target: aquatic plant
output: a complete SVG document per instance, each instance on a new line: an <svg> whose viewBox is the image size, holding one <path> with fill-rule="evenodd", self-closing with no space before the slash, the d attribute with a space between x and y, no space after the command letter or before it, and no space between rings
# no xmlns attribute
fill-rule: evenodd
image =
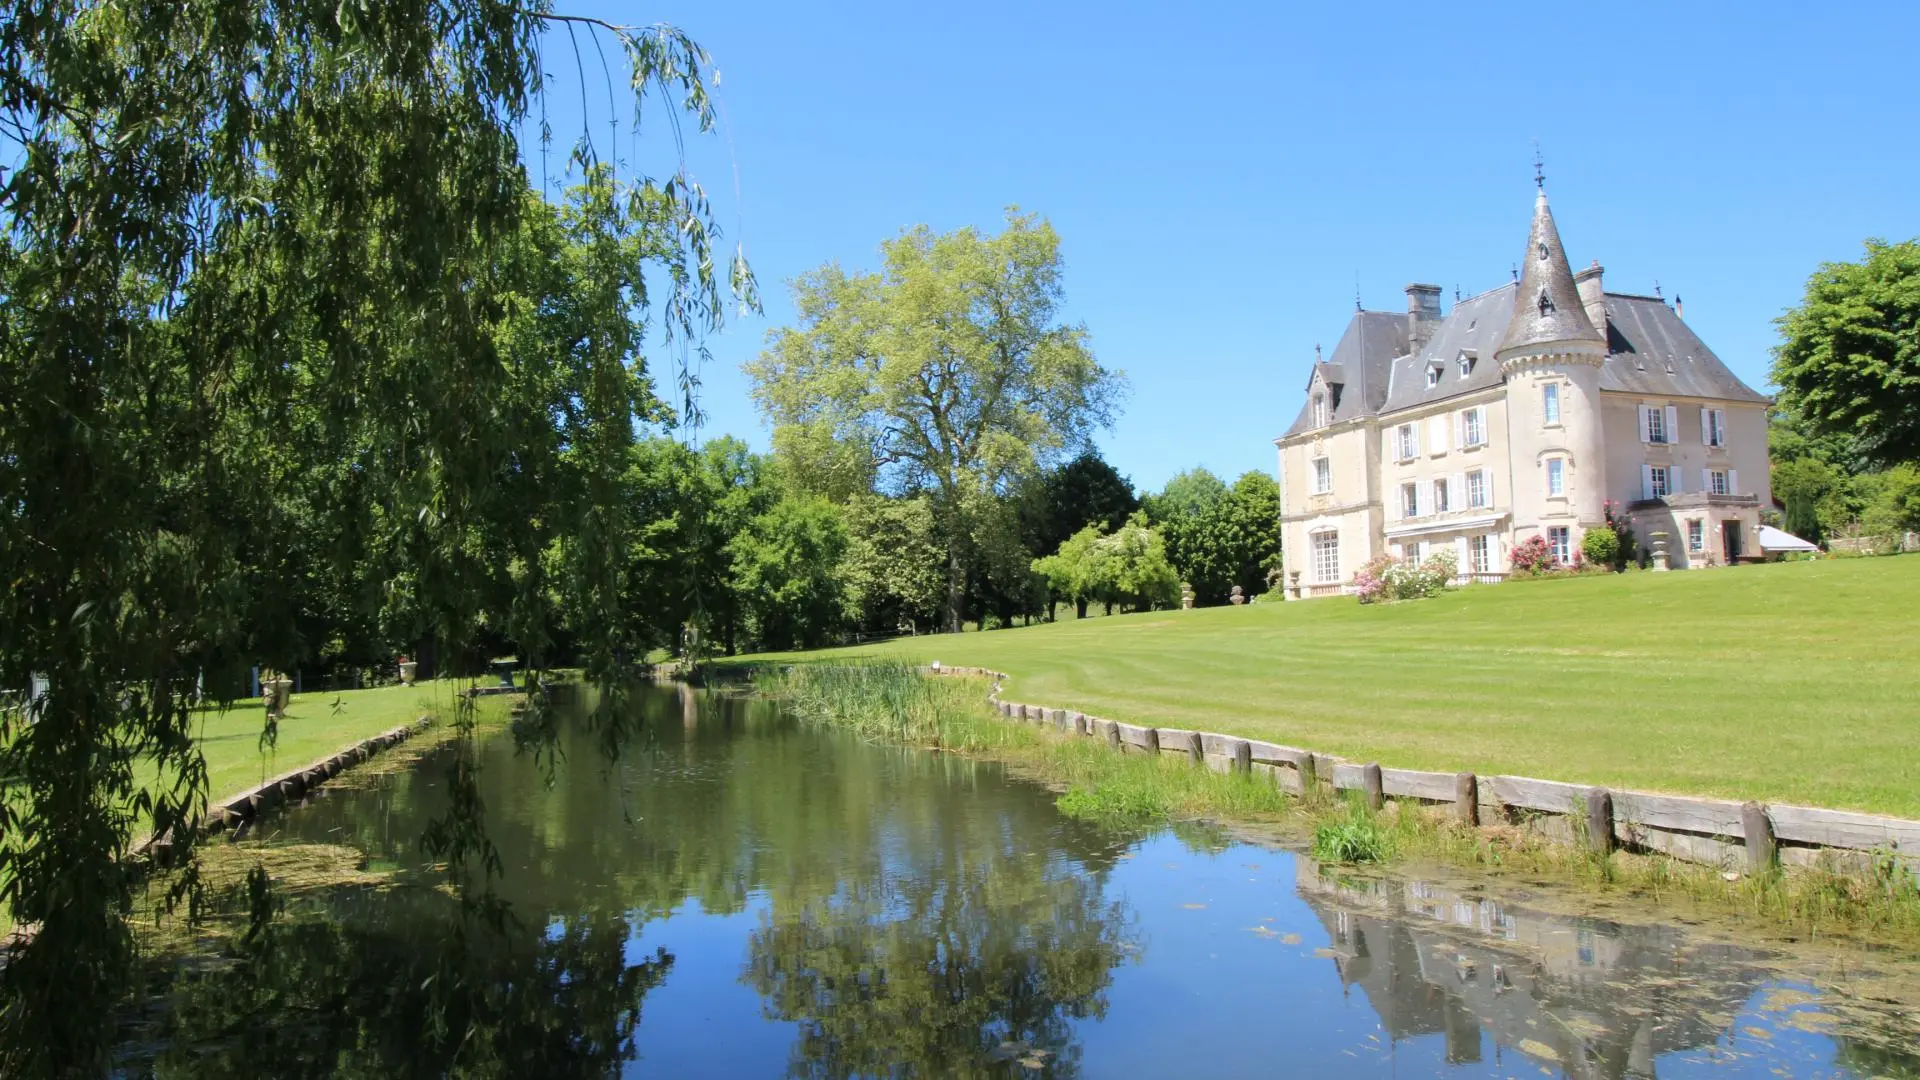
<svg viewBox="0 0 1920 1080"><path fill-rule="evenodd" d="M1315 857L1323 861L1353 864L1385 861L1392 853L1394 846L1390 837L1372 814L1349 802L1341 816L1325 819L1315 825L1312 841L1312 850Z"/></svg>

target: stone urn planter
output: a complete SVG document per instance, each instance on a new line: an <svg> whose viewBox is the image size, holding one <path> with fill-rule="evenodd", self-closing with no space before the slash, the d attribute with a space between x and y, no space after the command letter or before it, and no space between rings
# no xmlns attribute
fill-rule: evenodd
<svg viewBox="0 0 1920 1080"><path fill-rule="evenodd" d="M398 665L399 673L402 684L406 686L414 686L417 676L418 662L402 660Z"/></svg>
<svg viewBox="0 0 1920 1080"><path fill-rule="evenodd" d="M1665 532L1652 532L1651 537L1652 544L1651 559L1651 569L1655 571L1666 571L1670 570L1668 546L1669 534Z"/></svg>
<svg viewBox="0 0 1920 1080"><path fill-rule="evenodd" d="M268 714L275 718L285 717L293 684L292 680L282 676L263 680L262 685L263 700Z"/></svg>
<svg viewBox="0 0 1920 1080"><path fill-rule="evenodd" d="M1237 606L1245 604L1247 599L1244 595L1242 586L1235 585L1231 587L1230 603Z"/></svg>

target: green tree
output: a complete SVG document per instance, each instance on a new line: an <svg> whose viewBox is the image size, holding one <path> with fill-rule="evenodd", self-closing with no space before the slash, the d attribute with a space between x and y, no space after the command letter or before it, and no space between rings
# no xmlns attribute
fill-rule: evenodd
<svg viewBox="0 0 1920 1080"><path fill-rule="evenodd" d="M1022 535L1027 548L1036 554L1053 551L1084 526L1097 522L1110 531L1119 529L1140 504L1130 481L1090 449L1071 460L1022 483L1017 500Z"/></svg>
<svg viewBox="0 0 1920 1080"><path fill-rule="evenodd" d="M757 644L768 649L814 648L828 643L842 626L844 605L838 572L849 541L838 507L819 495L788 491L729 541L733 578L752 621Z"/></svg>
<svg viewBox="0 0 1920 1080"><path fill-rule="evenodd" d="M904 629L916 632L936 625L945 587L942 553L929 501L922 495L898 499L865 492L854 496L843 506L849 540L840 571L850 616L862 630L888 634Z"/></svg>
<svg viewBox="0 0 1920 1080"><path fill-rule="evenodd" d="M1248 598L1265 591L1267 571L1277 564L1280 548L1279 497L1277 484L1269 475L1251 470L1237 479L1231 488L1206 469L1196 469L1174 476L1162 490L1144 501L1148 515L1165 535L1169 558L1179 576L1192 587L1199 604L1224 604L1236 584Z"/></svg>
<svg viewBox="0 0 1920 1080"><path fill-rule="evenodd" d="M169 832L186 859L208 794L191 718L200 672L252 658L284 667L324 650L301 625L302 604L317 604L332 638L375 625L385 642L433 641L451 657L492 636L512 637L537 667L552 654L558 596L612 717L625 655L642 640L626 607L633 536L618 505L638 428L655 416L641 346L649 318L657 340L674 346L717 322L727 294L752 302L744 265L716 254L706 197L683 176L622 182L579 151L585 188L557 213L531 192L514 135L540 91L539 37L556 15L482 0L412 5L183 1L130 11L100 3L19 3L0 23L0 118L17 162L0 187L0 568L0 686L44 675L50 690L29 709L0 711L0 903L36 931L0 968L0 1073L105 1072L111 1005L132 981L128 914L139 868L124 856L139 829ZM613 31L635 88L665 92L703 129L712 122L701 50L674 30ZM447 788L456 813L426 838L439 856L486 879L498 863L478 826L479 804L465 747ZM325 514L345 523L309 545L299 531Z"/></svg>
<svg viewBox="0 0 1920 1080"><path fill-rule="evenodd" d="M897 494L926 493L941 537L947 575L946 626L957 632L966 616L967 569L984 508L1034 469L1085 443L1093 430L1108 423L1120 378L1097 365L1084 327L1060 322L1062 267L1057 233L1040 218L1009 211L1005 230L991 236L970 227L943 235L919 226L882 245L880 272L850 274L830 264L791 283L800 325L773 331L760 357L747 366L757 404L773 425L775 447L801 484L831 492L866 483Z"/></svg>
<svg viewBox="0 0 1920 1080"><path fill-rule="evenodd" d="M1054 598L1073 600L1083 618L1089 601L1121 606L1123 610L1146 610L1178 601L1179 580L1167 558L1165 540L1148 523L1144 512L1136 512L1119 530L1109 536L1099 524L1090 525L1068 539L1055 554L1033 561L1033 572L1045 581Z"/></svg>
<svg viewBox="0 0 1920 1080"><path fill-rule="evenodd" d="M1870 238L1862 261L1825 263L1808 281L1803 302L1777 320L1784 340L1774 350L1773 379L1781 389L1781 405L1802 417L1816 433L1851 437L1862 455L1878 465L1920 461L1920 240L1893 244Z"/></svg>

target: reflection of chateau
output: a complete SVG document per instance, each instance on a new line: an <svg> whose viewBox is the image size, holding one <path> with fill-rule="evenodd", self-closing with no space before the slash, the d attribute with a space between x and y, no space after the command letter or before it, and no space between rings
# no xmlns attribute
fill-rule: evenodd
<svg viewBox="0 0 1920 1080"><path fill-rule="evenodd" d="M1657 1056L1709 1045L1717 1039L1765 975L1751 966L1757 955L1727 945L1693 945L1677 928L1622 926L1590 919L1533 913L1416 882L1334 882L1302 859L1298 891L1314 910L1333 940L1334 962L1344 986L1360 988L1393 1040L1443 1033L1449 1063L1477 1063L1483 1056L1483 1031L1492 1038L1495 1054L1515 1052L1579 1078L1654 1077Z"/></svg>

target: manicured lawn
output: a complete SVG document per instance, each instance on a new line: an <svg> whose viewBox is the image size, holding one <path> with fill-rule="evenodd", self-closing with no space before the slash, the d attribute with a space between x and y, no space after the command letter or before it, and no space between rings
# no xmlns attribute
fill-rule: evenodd
<svg viewBox="0 0 1920 1080"><path fill-rule="evenodd" d="M208 768L210 801L216 802L249 789L271 777L309 763L370 736L410 722L427 713L450 714L458 682L443 680L409 687L395 686L367 690L297 694L290 699L287 717L280 723L276 745L263 753L259 740L264 726L264 709L257 701L240 703L225 713L209 710L200 717L198 736Z"/></svg>
<svg viewBox="0 0 1920 1080"><path fill-rule="evenodd" d="M748 659L816 660L868 655L994 668L1010 673L1009 698L1080 710L1111 719L1239 734L1399 767L1517 774L1634 789L1815 805L1920 816L1920 555L1471 587L1428 601L1364 607L1349 598L1142 614L966 635L911 638L855 649Z"/></svg>

